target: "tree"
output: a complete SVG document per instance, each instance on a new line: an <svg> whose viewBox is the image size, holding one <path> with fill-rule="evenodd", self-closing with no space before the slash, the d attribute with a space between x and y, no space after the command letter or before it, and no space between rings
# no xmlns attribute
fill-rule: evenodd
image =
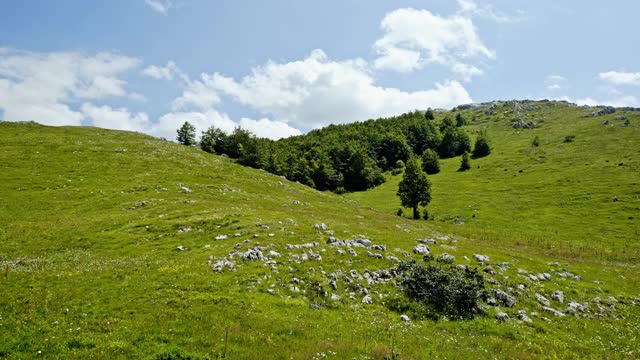
<svg viewBox="0 0 640 360"><path fill-rule="evenodd" d="M489 155L491 151L489 143L488 138L485 131L482 131L476 140L473 151L473 157L476 158L480 158Z"/></svg>
<svg viewBox="0 0 640 360"><path fill-rule="evenodd" d="M464 152L461 159L461 163L459 171L465 171L470 169L471 167L470 163L469 154L468 152Z"/></svg>
<svg viewBox="0 0 640 360"><path fill-rule="evenodd" d="M459 127L466 125L466 118L465 120L461 113L457 113L455 118L456 120L456 126Z"/></svg>
<svg viewBox="0 0 640 360"><path fill-rule="evenodd" d="M413 210L413 219L420 219L420 214L418 210L418 206L427 206L431 200L431 185L427 177L427 175L421 168L420 160L414 157L407 161L403 178L399 184L399 188L397 194L400 198L402 206L414 209Z"/></svg>
<svg viewBox="0 0 640 360"><path fill-rule="evenodd" d="M431 108L428 108L425 113L425 120L434 120L434 114Z"/></svg>
<svg viewBox="0 0 640 360"><path fill-rule="evenodd" d="M439 157L435 151L431 149L426 149L422 155L422 167L426 174L435 174L440 172Z"/></svg>
<svg viewBox="0 0 640 360"><path fill-rule="evenodd" d="M384 163L381 160L381 166L385 170L391 170L399 160L406 161L411 155L411 149L402 135L395 133L389 133L384 136L381 141L379 146L378 155L380 159L385 159Z"/></svg>
<svg viewBox="0 0 640 360"><path fill-rule="evenodd" d="M187 121L181 126L181 128L177 130L177 141L181 144L190 146L196 144L195 136L196 136L195 130L196 130L194 126Z"/></svg>
<svg viewBox="0 0 640 360"><path fill-rule="evenodd" d="M213 126L201 133L200 146L202 150L211 153L223 154L224 145L227 135L221 130Z"/></svg>

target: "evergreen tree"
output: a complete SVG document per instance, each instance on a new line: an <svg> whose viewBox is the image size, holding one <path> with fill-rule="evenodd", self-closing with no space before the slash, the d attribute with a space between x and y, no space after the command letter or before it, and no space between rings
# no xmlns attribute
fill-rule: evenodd
<svg viewBox="0 0 640 360"><path fill-rule="evenodd" d="M196 134L195 132L196 130L194 126L187 121L177 131L178 136L177 137L177 141L181 144L190 146L196 144L196 140L195 138Z"/></svg>
<svg viewBox="0 0 640 360"><path fill-rule="evenodd" d="M425 120L434 120L435 118L434 114L431 108L428 108L425 113L424 118L425 116Z"/></svg>
<svg viewBox="0 0 640 360"><path fill-rule="evenodd" d="M473 151L473 157L476 158L480 158L489 155L491 151L488 139L486 132L482 131L476 140Z"/></svg>
<svg viewBox="0 0 640 360"><path fill-rule="evenodd" d="M407 161L403 178L399 184L399 188L397 194L400 198L402 206L412 208L413 210L413 219L420 219L420 214L418 208L420 206L427 206L431 200L431 185L427 177L427 174L421 169L421 165L419 159L414 157Z"/></svg>
<svg viewBox="0 0 640 360"><path fill-rule="evenodd" d="M465 171L470 169L471 167L470 163L469 154L468 152L464 152L461 159L461 163L459 171Z"/></svg>
<svg viewBox="0 0 640 360"><path fill-rule="evenodd" d="M461 113L457 113L455 118L456 120L456 126L459 127L466 125L466 119L464 119Z"/></svg>
<svg viewBox="0 0 640 360"><path fill-rule="evenodd" d="M440 172L439 157L435 151L431 149L426 149L422 155L422 167L424 171L428 174L435 174Z"/></svg>

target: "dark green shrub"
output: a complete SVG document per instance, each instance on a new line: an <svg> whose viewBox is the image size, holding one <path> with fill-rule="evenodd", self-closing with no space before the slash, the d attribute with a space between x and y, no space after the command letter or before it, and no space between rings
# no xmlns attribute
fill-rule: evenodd
<svg viewBox="0 0 640 360"><path fill-rule="evenodd" d="M426 149L422 155L422 167L424 171L428 174L435 174L440 172L439 156L434 150L430 149Z"/></svg>
<svg viewBox="0 0 640 360"><path fill-rule="evenodd" d="M479 158L484 157L489 155L491 151L489 143L488 138L485 132L484 131L480 133L480 134L476 140L473 151L473 157L475 158Z"/></svg>
<svg viewBox="0 0 640 360"><path fill-rule="evenodd" d="M532 146L537 147L539 147L540 143L540 140L538 136L535 136L532 142Z"/></svg>
<svg viewBox="0 0 640 360"><path fill-rule="evenodd" d="M461 160L461 164L459 170L460 171L465 171L470 169L471 168L469 156L467 151L462 156Z"/></svg>
<svg viewBox="0 0 640 360"><path fill-rule="evenodd" d="M448 266L442 267L429 265L425 267L412 262L403 262L398 266L397 271L403 277L400 284L406 296L421 305L427 314L432 317L447 316L453 319L471 319L480 312L480 298L485 287L483 276L475 269L463 268L456 266Z"/></svg>

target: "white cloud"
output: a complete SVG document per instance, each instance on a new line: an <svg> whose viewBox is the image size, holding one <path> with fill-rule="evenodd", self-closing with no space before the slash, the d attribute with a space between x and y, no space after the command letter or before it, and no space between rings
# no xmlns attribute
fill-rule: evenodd
<svg viewBox="0 0 640 360"><path fill-rule="evenodd" d="M458 14L469 17L479 17L489 19L499 23L505 23L518 22L524 19L522 11L520 11L518 16L510 16L496 10L490 5L479 6L474 0L457 0L458 6L460 7Z"/></svg>
<svg viewBox="0 0 640 360"><path fill-rule="evenodd" d="M393 70L399 72L410 72L419 69L423 66L421 59L421 55L419 51L404 49L393 46L389 46L384 49L384 56L378 57L374 62L374 67L383 70Z"/></svg>
<svg viewBox="0 0 640 360"><path fill-rule="evenodd" d="M168 10L172 7L172 2L168 0L167 1L153 0L145 0L145 3L153 10L160 13L165 14L169 11Z"/></svg>
<svg viewBox="0 0 640 360"><path fill-rule="evenodd" d="M0 53L0 106L5 120L20 121L36 121L40 123L54 125L79 125L84 118L83 114L70 108L69 104L80 99L99 99L107 97L127 95L124 87L127 83L119 77L123 74L140 63L138 59L106 52L99 53L91 56L76 52L35 53L4 48Z"/></svg>
<svg viewBox="0 0 640 360"><path fill-rule="evenodd" d="M303 134L300 130L294 128L283 122L268 120L270 119L263 118L259 120L255 120L247 118L242 118L239 123L239 127L250 131L257 136L267 138L274 140L277 140L281 138Z"/></svg>
<svg viewBox="0 0 640 360"><path fill-rule="evenodd" d="M460 75L465 82L469 82L473 76L478 76L483 74L482 70L474 66L466 64L461 63L457 63L453 65L452 70L456 73Z"/></svg>
<svg viewBox="0 0 640 360"><path fill-rule="evenodd" d="M463 78L468 79L474 75L478 75L482 72L476 67L465 63L469 59L496 59L495 53L484 45L470 17L459 15L445 17L434 14L426 10L419 10L411 8L401 8L388 13L381 22L381 27L384 32L384 36L376 41L373 47L379 56L374 62L374 66L379 69L401 71L409 71L422 68L425 64L432 63L439 64L451 67L454 72L463 68L475 70L462 72ZM401 55L409 55L409 59L403 59Z"/></svg>
<svg viewBox="0 0 640 360"><path fill-rule="evenodd" d="M373 118L390 116L417 109L448 107L472 101L464 87L457 81L449 81L435 84L435 88L423 91L407 92L394 88L387 88L376 86L365 61L358 59L340 62L332 61L320 50L314 50L306 59L285 63L268 62L267 64L253 68L251 74L238 80L216 73L212 75L203 74L199 80L193 82L174 103L183 107L192 106L200 109L215 105L221 93L228 95L241 104L252 108L279 122L292 124L295 128L315 128L334 123L345 123Z"/></svg>
<svg viewBox="0 0 640 360"><path fill-rule="evenodd" d="M544 84L545 82L545 86L548 91L556 92L562 90L564 90L568 88L568 81L565 77L558 75L550 75L545 78Z"/></svg>
<svg viewBox="0 0 640 360"><path fill-rule="evenodd" d="M575 103L579 105L596 106L601 105L605 105L617 107L640 107L640 98L634 96L626 95L605 99L596 99L591 97L587 97L575 99L570 98L566 96L561 97L556 99Z"/></svg>
<svg viewBox="0 0 640 360"><path fill-rule="evenodd" d="M173 80L176 75L184 81L188 82L188 78L181 70L173 61L168 61L166 65L162 67L154 65L149 66L142 70L142 74L153 78L158 79Z"/></svg>
<svg viewBox="0 0 640 360"><path fill-rule="evenodd" d="M611 71L599 73L598 77L602 80L606 81L615 85L640 85L640 72L633 73L631 72L624 72Z"/></svg>
<svg viewBox="0 0 640 360"><path fill-rule="evenodd" d="M203 112L176 112L168 113L160 117L158 121L152 124L147 132L158 137L163 137L169 140L175 140L177 135L176 131L186 121L195 126L199 137L201 132L207 130L209 127L214 126L228 133L232 132L235 128L238 125L230 119L228 115L211 109Z"/></svg>
<svg viewBox="0 0 640 360"><path fill-rule="evenodd" d="M108 106L96 106L90 103L85 103L81 106L81 110L86 117L90 120L90 124L97 127L121 130L144 132L146 131L151 123L146 113L141 112L136 114L130 113L126 108L114 109Z"/></svg>

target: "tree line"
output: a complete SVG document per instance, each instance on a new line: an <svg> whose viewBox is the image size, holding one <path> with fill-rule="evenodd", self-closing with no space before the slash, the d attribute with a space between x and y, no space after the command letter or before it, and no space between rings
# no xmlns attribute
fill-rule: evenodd
<svg viewBox="0 0 640 360"><path fill-rule="evenodd" d="M212 127L202 132L200 142L195 141L195 128L187 122L178 130L178 142L187 145L198 145L204 151L230 157L244 165L265 170L320 190L343 192L366 190L384 182L383 172L403 168L408 160L414 157L421 157L422 168L428 175L439 172L438 159L458 156L471 151L471 140L464 128L468 121L459 113L453 118L447 114L437 120L433 110L409 112L398 116L340 125L332 125L312 131L304 135L290 137L276 141L257 137L247 130L237 127L230 135L217 128ZM481 133L476 142L474 155L486 156L490 150L486 135Z"/></svg>

